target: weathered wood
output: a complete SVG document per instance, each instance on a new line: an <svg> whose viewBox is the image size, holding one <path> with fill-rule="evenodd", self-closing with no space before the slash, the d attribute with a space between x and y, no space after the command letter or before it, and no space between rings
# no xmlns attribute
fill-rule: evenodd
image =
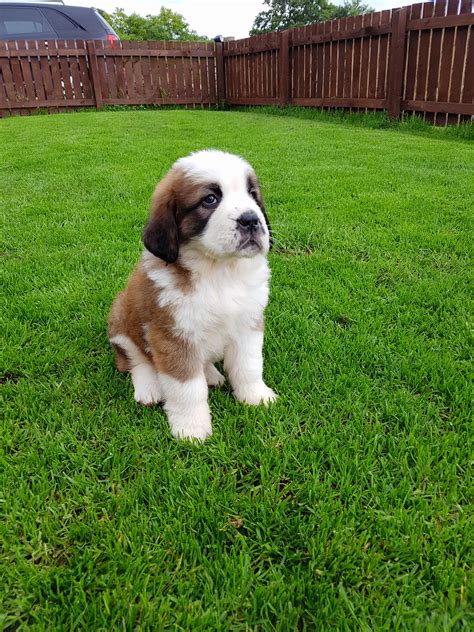
<svg viewBox="0 0 474 632"><path fill-rule="evenodd" d="M443 29L434 29L431 33L431 38L429 58L427 73L426 96L426 101L438 101L437 95L439 82L441 42L443 33ZM438 0L434 6L434 17L444 16L446 8L445 4L447 0ZM432 124L436 123L436 113L429 113L425 116L425 120Z"/></svg>
<svg viewBox="0 0 474 632"><path fill-rule="evenodd" d="M379 42L379 35L370 37L370 60L369 71L368 94L367 93L368 98L376 98L379 58L379 52L378 48ZM371 24L373 28L377 28L378 21L381 16L381 12L371 13Z"/></svg>
<svg viewBox="0 0 474 632"><path fill-rule="evenodd" d="M360 94L361 59L362 40L359 38L353 38L353 64L352 68L351 91L351 96L354 98L358 98ZM362 16L354 16L354 31L360 28L362 24Z"/></svg>
<svg viewBox="0 0 474 632"><path fill-rule="evenodd" d="M370 69L370 37L364 37L361 41L361 55L360 72L359 93L359 97L366 98L368 97L369 67ZM369 14L364 14L362 17L362 22L365 28L371 19Z"/></svg>
<svg viewBox="0 0 474 632"><path fill-rule="evenodd" d="M238 40L231 42L224 42L224 56L229 57L252 54L254 53L275 50L279 47L278 46L263 39L263 35L255 36L256 41L251 43L242 43L242 40Z"/></svg>
<svg viewBox="0 0 474 632"><path fill-rule="evenodd" d="M100 41L93 41L94 45L96 57L96 62L98 70L99 82L102 101L107 100L110 96L108 86L107 68L106 57L102 54L104 50L104 43L101 39Z"/></svg>
<svg viewBox="0 0 474 632"><path fill-rule="evenodd" d="M474 25L474 14L462 14L460 15L453 15L429 17L418 19L408 20L407 25L407 30L425 30L440 29L459 26L465 26Z"/></svg>
<svg viewBox="0 0 474 632"><path fill-rule="evenodd" d="M34 101L26 102L28 101L14 103L12 109L27 109L50 108L55 108L69 106L73 107L78 106L95 106L95 100L91 99L61 99L49 98L47 99L37 99Z"/></svg>
<svg viewBox="0 0 474 632"><path fill-rule="evenodd" d="M386 108L386 99L366 98L346 98L342 97L304 98L295 98L297 97L291 99L291 104L300 106L321 107L365 108L374 109L382 109Z"/></svg>
<svg viewBox="0 0 474 632"><path fill-rule="evenodd" d="M129 49L121 49L114 47L100 52L105 56L117 57L124 56L132 56L139 57L143 56L156 57L178 57L182 58L205 57L213 57L215 53L202 47L194 48L183 53L182 48L172 49L174 48L159 49L155 49L148 46L143 49L131 46ZM131 43L135 45L136 41Z"/></svg>
<svg viewBox="0 0 474 632"><path fill-rule="evenodd" d="M60 57L80 54L84 55L88 52L85 48L72 50L70 47L63 47L57 48L53 47L52 49L34 50L34 57ZM19 48L18 50L0 50L0 58L14 59L21 58L28 58L32 56L32 49Z"/></svg>
<svg viewBox="0 0 474 632"><path fill-rule="evenodd" d="M99 73L98 69L95 45L93 41L87 41L87 49L89 60L89 64L91 76L93 91L95 102L97 109L102 109L103 107L102 89L101 89Z"/></svg>
<svg viewBox="0 0 474 632"><path fill-rule="evenodd" d="M279 99L270 97L232 97L227 100L228 104L231 105L274 105L279 103Z"/></svg>
<svg viewBox="0 0 474 632"><path fill-rule="evenodd" d="M387 73L388 69L389 53L389 35L379 35L378 67L377 78L377 83L376 98L386 98L387 93L388 77ZM385 10L381 12L381 24L391 24L392 16L392 10Z"/></svg>
<svg viewBox="0 0 474 632"><path fill-rule="evenodd" d="M197 96L195 97L180 97L168 99L164 96L157 99L154 97L147 99L143 97L108 99L106 104L117 105L194 105L205 104L210 105L215 103L215 101Z"/></svg>
<svg viewBox="0 0 474 632"><path fill-rule="evenodd" d="M373 37L384 34L388 34L392 31L390 25L385 25L375 26L369 25L359 28L339 30L339 24L342 20L333 20L334 26L332 31L324 34L310 35L298 41L298 46L304 46L310 44L317 44L331 42L336 42L344 40L366 37Z"/></svg>
<svg viewBox="0 0 474 632"><path fill-rule="evenodd" d="M450 102L424 101L408 100L402 102L403 109L424 112L447 113L462 114L472 116L474 116L474 103L456 103Z"/></svg>
<svg viewBox="0 0 474 632"><path fill-rule="evenodd" d="M394 119L399 118L401 111L401 103L403 92L403 82L406 39L406 26L408 11L406 7L393 12L392 23L392 34L391 38L388 77L387 106L389 116Z"/></svg>
<svg viewBox="0 0 474 632"><path fill-rule="evenodd" d="M408 33L406 56L406 74L404 84L404 99L414 99L417 74L419 41L420 32L416 31L412 31ZM409 17L418 17L421 15L422 7L422 2L409 7Z"/></svg>
<svg viewBox="0 0 474 632"><path fill-rule="evenodd" d="M181 42L174 42L173 45L177 52L179 49L180 54L175 56L176 81L177 91L177 96L179 99L186 98L185 90L184 69L184 62L182 53Z"/></svg>
<svg viewBox="0 0 474 632"><path fill-rule="evenodd" d="M279 32L279 55L278 59L279 63L278 67L279 71L279 104L283 107L289 103L290 93L290 75L289 52L289 34L288 30Z"/></svg>
<svg viewBox="0 0 474 632"><path fill-rule="evenodd" d="M80 86L83 97L88 99L93 98L93 90L92 81L87 64L87 55L77 55L80 79ZM80 46L86 48L86 42L80 39ZM79 44L77 41L76 44Z"/></svg>
<svg viewBox="0 0 474 632"><path fill-rule="evenodd" d="M226 99L225 88L225 74L224 59L223 42L215 42L215 61L216 65L217 85L217 100L220 105L224 104Z"/></svg>

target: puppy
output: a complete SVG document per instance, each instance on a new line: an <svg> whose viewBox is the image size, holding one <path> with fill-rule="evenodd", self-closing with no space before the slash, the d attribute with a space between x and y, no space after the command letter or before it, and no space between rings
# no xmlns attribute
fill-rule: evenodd
<svg viewBox="0 0 474 632"><path fill-rule="evenodd" d="M214 150L207 150L194 153L177 161L157 187L152 198L151 213L143 235L145 250L126 287L114 300L109 318L108 336L115 351L117 370L131 373L135 400L145 405L163 402L173 436L203 440L211 434L211 414L207 400L208 387L224 384L224 378L214 366L214 362L224 359L224 368L237 399L252 405L267 404L277 398L275 392L265 385L262 377L263 367L264 311L268 301L270 273L266 257L271 245L271 230L264 207L259 182L251 166L238 156Z"/></svg>

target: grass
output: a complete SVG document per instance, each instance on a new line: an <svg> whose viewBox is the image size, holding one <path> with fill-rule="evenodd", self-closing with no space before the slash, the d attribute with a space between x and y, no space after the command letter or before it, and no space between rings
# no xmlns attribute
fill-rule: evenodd
<svg viewBox="0 0 474 632"><path fill-rule="evenodd" d="M0 626L7 630L139 629L246 630L466 630L472 627L472 532L470 446L471 263L474 152L472 145L441 131L424 136L388 129L349 126L337 121L244 112L133 111L13 118L0 122L0 202L4 210L3 282L7 292L1 321L8 344L3 354L4 417L1 430L1 509ZM226 389L210 394L215 435L202 446L172 440L162 410L137 407L128 378L115 372L105 333L107 310L141 252L140 236L153 186L177 157L202 147L216 147L244 155L260 173L275 234L271 299L267 313L265 377L281 398L268 410L238 404Z"/></svg>
<svg viewBox="0 0 474 632"><path fill-rule="evenodd" d="M446 128L433 125L425 121L418 115L407 114L403 120L391 120L386 112L380 111L352 111L341 109L330 110L292 106L283 107L267 106L263 107L240 107L239 111L249 112L282 117L294 117L315 122L332 123L375 129L390 129L405 133L427 136L444 140L449 139L474 141L474 123L470 121L462 122L458 125L451 125Z"/></svg>

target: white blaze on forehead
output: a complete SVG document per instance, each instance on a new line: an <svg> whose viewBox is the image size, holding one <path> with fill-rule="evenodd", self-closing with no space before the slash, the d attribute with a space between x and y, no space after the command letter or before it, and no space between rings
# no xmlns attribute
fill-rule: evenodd
<svg viewBox="0 0 474 632"><path fill-rule="evenodd" d="M217 150L202 150L194 153L177 161L174 166L180 167L186 175L198 179L206 180L210 183L215 183L233 189L241 187L246 181L247 176L254 172L249 163L242 158L238 156Z"/></svg>
<svg viewBox="0 0 474 632"><path fill-rule="evenodd" d="M267 253L269 248L269 235L265 216L256 200L249 190L249 176L255 177L253 169L248 162L238 156L217 150L202 150L180 159L172 167L192 185L203 189L203 185L216 185L222 192L217 206L208 219L203 231L193 239L190 247L197 249L209 257L224 257L233 256L242 257L253 256L259 252ZM247 249L241 247L245 240L237 218L242 214L251 210L260 221L259 233L260 247Z"/></svg>

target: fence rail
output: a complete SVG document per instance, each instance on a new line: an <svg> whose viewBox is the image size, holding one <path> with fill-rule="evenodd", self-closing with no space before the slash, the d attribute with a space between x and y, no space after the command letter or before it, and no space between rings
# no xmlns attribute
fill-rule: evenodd
<svg viewBox="0 0 474 632"><path fill-rule="evenodd" d="M123 42L113 47L109 42L68 41L64 40L0 42L0 116L29 113L39 108L47 108L50 112L118 104L131 105L152 104L208 107L225 102L229 105L295 105L330 108L385 109L394 118L416 112L429 121L438 124L456 123L474 117L474 43L472 35L474 20L471 0L439 0L434 3L425 3L307 26L278 33L270 33L222 44L187 42Z"/></svg>

